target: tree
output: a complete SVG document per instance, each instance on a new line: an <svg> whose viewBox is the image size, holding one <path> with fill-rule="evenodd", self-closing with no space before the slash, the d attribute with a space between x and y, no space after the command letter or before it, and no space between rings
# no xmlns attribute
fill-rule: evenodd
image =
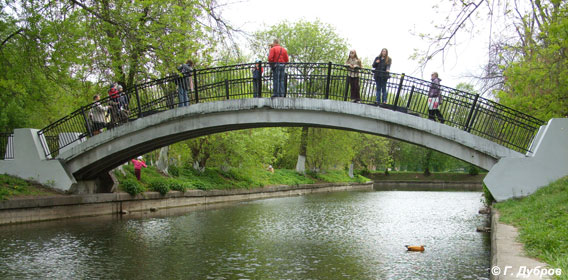
<svg viewBox="0 0 568 280"><path fill-rule="evenodd" d="M566 80L566 40L568 36L566 32L566 19L568 14L566 1L550 0L530 0L526 2L515 0L498 1L488 0L476 0L474 1L452 1L452 9L444 23L435 25L440 29L435 35L422 33L422 37L430 41L430 48L419 53L416 57L423 67L435 56L446 52L457 44L458 35L464 33L468 34L477 27L484 27L485 23L489 22L491 30L487 59L488 61L483 73L479 78L482 86L482 93L498 97L503 104L544 119L566 115L568 99L565 89L568 84Z"/></svg>
<svg viewBox="0 0 568 280"><path fill-rule="evenodd" d="M25 126L44 126L91 100L94 93L106 93L109 82L119 82L128 87L136 83L163 76L175 70L176 65L190 57L198 60L206 66L211 60L215 43L221 35L233 32L218 14L216 0L119 1L115 0L94 1L90 0L53 1L22 0L0 2L0 101L0 127L4 130Z"/></svg>

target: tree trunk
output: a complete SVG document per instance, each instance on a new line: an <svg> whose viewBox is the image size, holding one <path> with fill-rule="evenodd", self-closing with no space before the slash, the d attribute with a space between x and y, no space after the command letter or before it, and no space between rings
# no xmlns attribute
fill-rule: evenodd
<svg viewBox="0 0 568 280"><path fill-rule="evenodd" d="M168 174L169 159L168 158L169 146L165 146L160 149L158 159L156 164L156 168L162 172L166 174Z"/></svg>
<svg viewBox="0 0 568 280"><path fill-rule="evenodd" d="M305 173L305 164L307 152L307 148L308 136L309 128L307 127L303 127L302 130L300 147L298 159L296 167L296 171L299 173Z"/></svg>

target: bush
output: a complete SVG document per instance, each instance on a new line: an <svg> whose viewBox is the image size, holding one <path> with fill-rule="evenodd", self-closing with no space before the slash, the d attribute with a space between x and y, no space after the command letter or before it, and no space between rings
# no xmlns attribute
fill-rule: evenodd
<svg viewBox="0 0 568 280"><path fill-rule="evenodd" d="M150 181L149 186L150 189L154 191L156 191L163 195L167 194L168 193L170 189L166 180L161 178L157 178Z"/></svg>
<svg viewBox="0 0 568 280"><path fill-rule="evenodd" d="M128 193L133 196L135 196L135 195L143 192L144 190L143 186L136 180L134 179L125 179L121 184L121 188Z"/></svg>
<svg viewBox="0 0 568 280"><path fill-rule="evenodd" d="M474 176L479 174L479 170L476 166L470 165L469 169L468 170L468 174Z"/></svg>
<svg viewBox="0 0 568 280"><path fill-rule="evenodd" d="M184 192L188 189L189 189L193 188L192 184L188 182L185 182L181 180L170 180L170 189L178 191Z"/></svg>
<svg viewBox="0 0 568 280"><path fill-rule="evenodd" d="M168 171L169 175L176 177L179 177L180 173L180 168L175 165L173 165L168 167Z"/></svg>

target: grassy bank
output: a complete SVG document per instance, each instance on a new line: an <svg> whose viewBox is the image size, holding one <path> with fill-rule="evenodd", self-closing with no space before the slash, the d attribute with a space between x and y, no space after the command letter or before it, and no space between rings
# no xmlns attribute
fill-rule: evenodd
<svg viewBox="0 0 568 280"><path fill-rule="evenodd" d="M184 191L188 189L199 189L203 190L222 189L247 189L275 185L292 185L321 183L356 182L361 183L369 181L369 179L359 175L351 179L345 171L328 171L320 173L308 173L304 175L298 173L293 170L283 170L277 169L274 173L261 169L231 169L226 171L216 168L208 168L203 172L199 172L190 167L181 168L173 166L169 168L170 176L165 176L152 167L143 169L140 182L137 181L134 175L133 166L129 165L123 167L123 171L114 171L120 183L120 189L131 194L135 194L145 191L157 191L164 194L171 190Z"/></svg>
<svg viewBox="0 0 568 280"><path fill-rule="evenodd" d="M44 196L61 195L51 190L38 184L30 182L25 180L2 174L0 174L0 200L19 198L35 197L40 196Z"/></svg>
<svg viewBox="0 0 568 280"><path fill-rule="evenodd" d="M568 177L565 177L541 189L529 196L518 200L510 200L495 204L495 207L501 212L501 217L500 221L509 224L516 226L519 230L519 236L520 240L524 245L528 255L539 259L547 263L553 267L562 269L563 275L558 279L568 279Z"/></svg>
<svg viewBox="0 0 568 280"><path fill-rule="evenodd" d="M439 172L431 173L428 177L421 172L391 172L387 175L385 175L384 170L380 172L374 172L362 173L362 175L371 179L375 181L429 181L452 182L477 182L481 183L486 174L487 173L483 173L475 175L470 175L467 173L454 173L450 172L438 173Z"/></svg>

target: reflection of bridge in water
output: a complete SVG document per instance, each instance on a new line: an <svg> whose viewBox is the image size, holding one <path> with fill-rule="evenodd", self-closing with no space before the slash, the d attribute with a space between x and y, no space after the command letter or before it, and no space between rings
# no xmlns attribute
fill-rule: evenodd
<svg viewBox="0 0 568 280"><path fill-rule="evenodd" d="M264 99L253 99L255 86L252 76L253 64L246 64L194 70L191 76L194 88L190 93L190 107L178 107L178 85L188 81L177 76L168 77L139 84L132 88L126 89L122 106L124 118L112 118L106 132L96 135L88 114L96 104L86 105L54 123L34 133L44 158L58 158L65 170L79 180L93 180L133 156L186 139L218 132L254 127L279 126L313 126L352 130L394 138L431 148L490 170L501 158L522 157L524 153L531 155L537 133L544 122L528 115L479 96L444 86L440 86L444 101L441 110L446 120L444 125L425 119L428 115L427 96L431 82L399 74L392 73L387 86L388 93L388 106L374 107L376 88L372 69L360 69L360 86L361 104L340 101L350 101L349 86L347 82L348 69L342 65L310 63L289 63L286 69L286 98ZM272 77L266 63L265 72L260 82L261 97L272 96ZM119 108L107 97L99 102L118 112ZM231 102L213 102L231 99Z"/></svg>

